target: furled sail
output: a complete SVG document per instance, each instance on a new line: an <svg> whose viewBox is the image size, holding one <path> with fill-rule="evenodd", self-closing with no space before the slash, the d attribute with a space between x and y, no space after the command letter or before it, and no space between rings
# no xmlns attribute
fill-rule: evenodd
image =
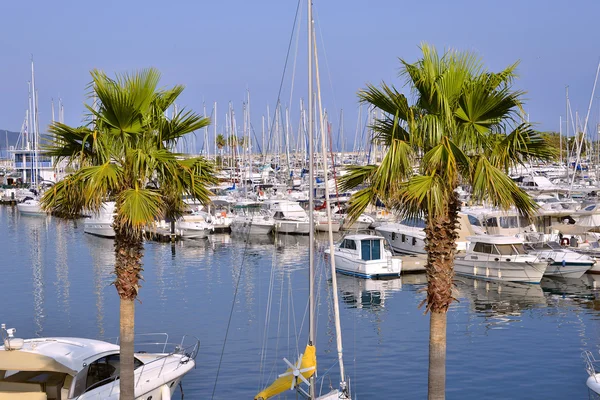
<svg viewBox="0 0 600 400"><path fill-rule="evenodd" d="M284 359L290 366L285 373L281 374L273 383L255 396L254 400L266 400L283 392L292 389L297 385L311 377L316 372L316 348L312 345L307 345L303 354L296 364L292 365Z"/></svg>

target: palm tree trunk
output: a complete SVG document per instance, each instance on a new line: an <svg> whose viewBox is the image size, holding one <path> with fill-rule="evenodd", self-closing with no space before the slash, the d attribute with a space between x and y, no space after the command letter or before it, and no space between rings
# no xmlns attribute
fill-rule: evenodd
<svg viewBox="0 0 600 400"><path fill-rule="evenodd" d="M135 316L135 301L140 287L138 282L141 278L142 266L141 261L143 253L143 243L141 233L137 232L131 232L127 227L119 225L117 216L113 225L115 232L115 251L116 255L115 266L116 279L114 283L120 298L120 400L134 400L134 338Z"/></svg>
<svg viewBox="0 0 600 400"><path fill-rule="evenodd" d="M459 203L456 195L451 197L446 215L428 217L425 230L427 242L426 247L428 258L426 270L428 278L427 299L427 310L430 314L428 397L429 400L445 400L446 362L446 338L447 312L453 300L452 293L454 273L453 265L456 248L458 213Z"/></svg>
<svg viewBox="0 0 600 400"><path fill-rule="evenodd" d="M135 398L134 391L134 333L135 300L130 300L122 298L120 300L120 400L132 400Z"/></svg>
<svg viewBox="0 0 600 400"><path fill-rule="evenodd" d="M446 361L446 334L447 312L430 312L430 327L429 350L429 364L428 387L428 400L441 400L445 399Z"/></svg>

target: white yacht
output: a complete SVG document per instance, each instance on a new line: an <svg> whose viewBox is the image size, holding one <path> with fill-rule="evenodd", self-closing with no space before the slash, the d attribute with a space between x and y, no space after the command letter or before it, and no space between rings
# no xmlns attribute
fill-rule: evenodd
<svg viewBox="0 0 600 400"><path fill-rule="evenodd" d="M182 239L202 239L207 238L210 233L214 230L214 226L206 219L211 217L207 214L203 215L198 213L188 215L184 215L175 222L175 233L181 236Z"/></svg>
<svg viewBox="0 0 600 400"><path fill-rule="evenodd" d="M524 247L522 239L514 237L501 235L480 235L467 238L469 242L466 252L459 252L455 259L454 268L457 274L483 279L515 282L534 283L540 282L548 266L548 260L541 260L539 256L527 254Z"/></svg>
<svg viewBox="0 0 600 400"><path fill-rule="evenodd" d="M426 236L424 231L425 223L423 220L408 219L398 223L385 224L375 228L376 232L387 240L391 248L395 254L426 254L425 245Z"/></svg>
<svg viewBox="0 0 600 400"><path fill-rule="evenodd" d="M309 234L310 228L309 218L305 210L296 202L284 200L277 200L273 201L268 201L263 204L268 207L275 221L275 231L279 233L296 234Z"/></svg>
<svg viewBox="0 0 600 400"><path fill-rule="evenodd" d="M27 199L21 203L17 203L17 208L20 214L24 215L37 216L45 216L48 214L41 209L40 201L36 199Z"/></svg>
<svg viewBox="0 0 600 400"><path fill-rule="evenodd" d="M594 259L587 255L578 253L562 246L556 242L541 243L529 244L525 247L528 253L538 256L540 260L550 262L544 276L553 276L567 278L579 278L591 268L595 263Z"/></svg>
<svg viewBox="0 0 600 400"><path fill-rule="evenodd" d="M86 400L94 399L118 400L120 391L119 384L119 346L108 342L88 339L63 337L24 339L14 338L15 329L7 329L2 324L2 335L5 343L0 348L0 398L4 400L67 400L71 399ZM199 342L196 338L184 337L180 343L172 344L168 343L168 335L163 335L167 338L158 345L152 343L153 348L142 347L144 351L135 352L135 370L134 374L135 398L141 400L153 399L160 400L170 399L184 375L194 368Z"/></svg>
<svg viewBox="0 0 600 400"><path fill-rule="evenodd" d="M387 248L385 238L381 236L374 236L362 234L354 234L352 235L346 235L341 242L336 245L335 249L336 271L340 273L364 278L397 277L401 274L402 260L398 257L394 257L391 251ZM324 252L330 254L329 247Z"/></svg>
<svg viewBox="0 0 600 400"><path fill-rule="evenodd" d="M111 238L115 237L115 232L112 226L115 214L115 202L105 202L99 212L92 215L84 220L84 232L90 234L98 236Z"/></svg>
<svg viewBox="0 0 600 400"><path fill-rule="evenodd" d="M328 232L329 228L329 221L328 216L326 211L314 211L315 225L315 230L321 232ZM332 232L338 233L343 223L343 218L332 213L332 219L331 224Z"/></svg>
<svg viewBox="0 0 600 400"><path fill-rule="evenodd" d="M273 230L275 225L275 221L272 217L266 210L262 210L260 203L252 202L241 202L234 206L235 217L233 218L230 226L232 233L236 233L246 235L269 235Z"/></svg>

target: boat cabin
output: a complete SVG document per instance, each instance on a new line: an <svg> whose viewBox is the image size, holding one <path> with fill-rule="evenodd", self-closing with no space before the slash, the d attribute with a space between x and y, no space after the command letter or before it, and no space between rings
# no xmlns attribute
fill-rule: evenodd
<svg viewBox="0 0 600 400"><path fill-rule="evenodd" d="M515 237L500 235L482 235L478 236L467 237L470 243L466 252L485 254L493 256L514 256L527 254L522 240Z"/></svg>
<svg viewBox="0 0 600 400"><path fill-rule="evenodd" d="M357 258L363 261L371 261L383 259L385 241L384 237L367 235L348 235L339 243L338 247L339 251L342 251L355 254Z"/></svg>

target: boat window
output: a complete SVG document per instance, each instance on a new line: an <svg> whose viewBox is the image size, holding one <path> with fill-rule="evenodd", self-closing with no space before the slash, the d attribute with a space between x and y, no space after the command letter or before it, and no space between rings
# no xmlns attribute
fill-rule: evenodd
<svg viewBox="0 0 600 400"><path fill-rule="evenodd" d="M527 254L523 244L519 243L512 244L516 254L522 255Z"/></svg>
<svg viewBox="0 0 600 400"><path fill-rule="evenodd" d="M479 219L472 215L468 215L468 219L471 225L476 226L481 226Z"/></svg>
<svg viewBox="0 0 600 400"><path fill-rule="evenodd" d="M525 248L524 248L523 244L517 243L519 244L499 244L495 246L501 255L513 255L526 254Z"/></svg>
<svg viewBox="0 0 600 400"><path fill-rule="evenodd" d="M519 226L517 217L513 216L508 216L510 217L499 217L499 224L501 228L506 228L504 229L511 228L518 228Z"/></svg>
<svg viewBox="0 0 600 400"><path fill-rule="evenodd" d="M284 219L284 214L282 212L278 211L277 213L276 211L273 217L276 219Z"/></svg>
<svg viewBox="0 0 600 400"><path fill-rule="evenodd" d="M556 242L549 242L547 243L548 247L549 247L554 250L562 250L562 248L560 244Z"/></svg>
<svg viewBox="0 0 600 400"><path fill-rule="evenodd" d="M417 242L417 240L414 236L412 240L412 245L415 246L416 246Z"/></svg>
<svg viewBox="0 0 600 400"><path fill-rule="evenodd" d="M344 248L354 250L356 250L356 245L354 241L353 240L345 239L344 240L341 245L340 248Z"/></svg>
<svg viewBox="0 0 600 400"><path fill-rule="evenodd" d="M486 221L486 226L489 227L496 227L498 226L497 222L497 218L495 217L491 217L493 218L488 218Z"/></svg>
<svg viewBox="0 0 600 400"><path fill-rule="evenodd" d="M98 359L89 365L86 380L86 391L88 391L103 384L108 383L109 378L115 378L119 375L120 355L116 354Z"/></svg>
<svg viewBox="0 0 600 400"><path fill-rule="evenodd" d="M595 209L596 205L594 204L589 206L588 206L583 209L586 211L591 211Z"/></svg>
<svg viewBox="0 0 600 400"><path fill-rule="evenodd" d="M87 392L114 381L118 379L120 370L120 354L113 354L101 358L91 363L77 375L74 389L71 397L77 397ZM134 370L143 365L141 361L134 357Z"/></svg>
<svg viewBox="0 0 600 400"><path fill-rule="evenodd" d="M490 244L478 242L477 241L475 245L473 251L476 252L488 254L499 254L495 248L494 250L494 246Z"/></svg>
<svg viewBox="0 0 600 400"><path fill-rule="evenodd" d="M381 242L379 239L373 240L369 239L361 240L361 256L362 260L368 261L373 260L377 260L381 259Z"/></svg>
<svg viewBox="0 0 600 400"><path fill-rule="evenodd" d="M425 228L426 224L424 220L420 218L407 218L403 220L400 223L407 226L421 228Z"/></svg>
<svg viewBox="0 0 600 400"><path fill-rule="evenodd" d="M392 232L392 237L391 235L393 242L396 238L396 233L394 232Z"/></svg>
<svg viewBox="0 0 600 400"><path fill-rule="evenodd" d="M406 241L406 237L405 234L402 234L401 239L403 240L400 240L404 243Z"/></svg>

